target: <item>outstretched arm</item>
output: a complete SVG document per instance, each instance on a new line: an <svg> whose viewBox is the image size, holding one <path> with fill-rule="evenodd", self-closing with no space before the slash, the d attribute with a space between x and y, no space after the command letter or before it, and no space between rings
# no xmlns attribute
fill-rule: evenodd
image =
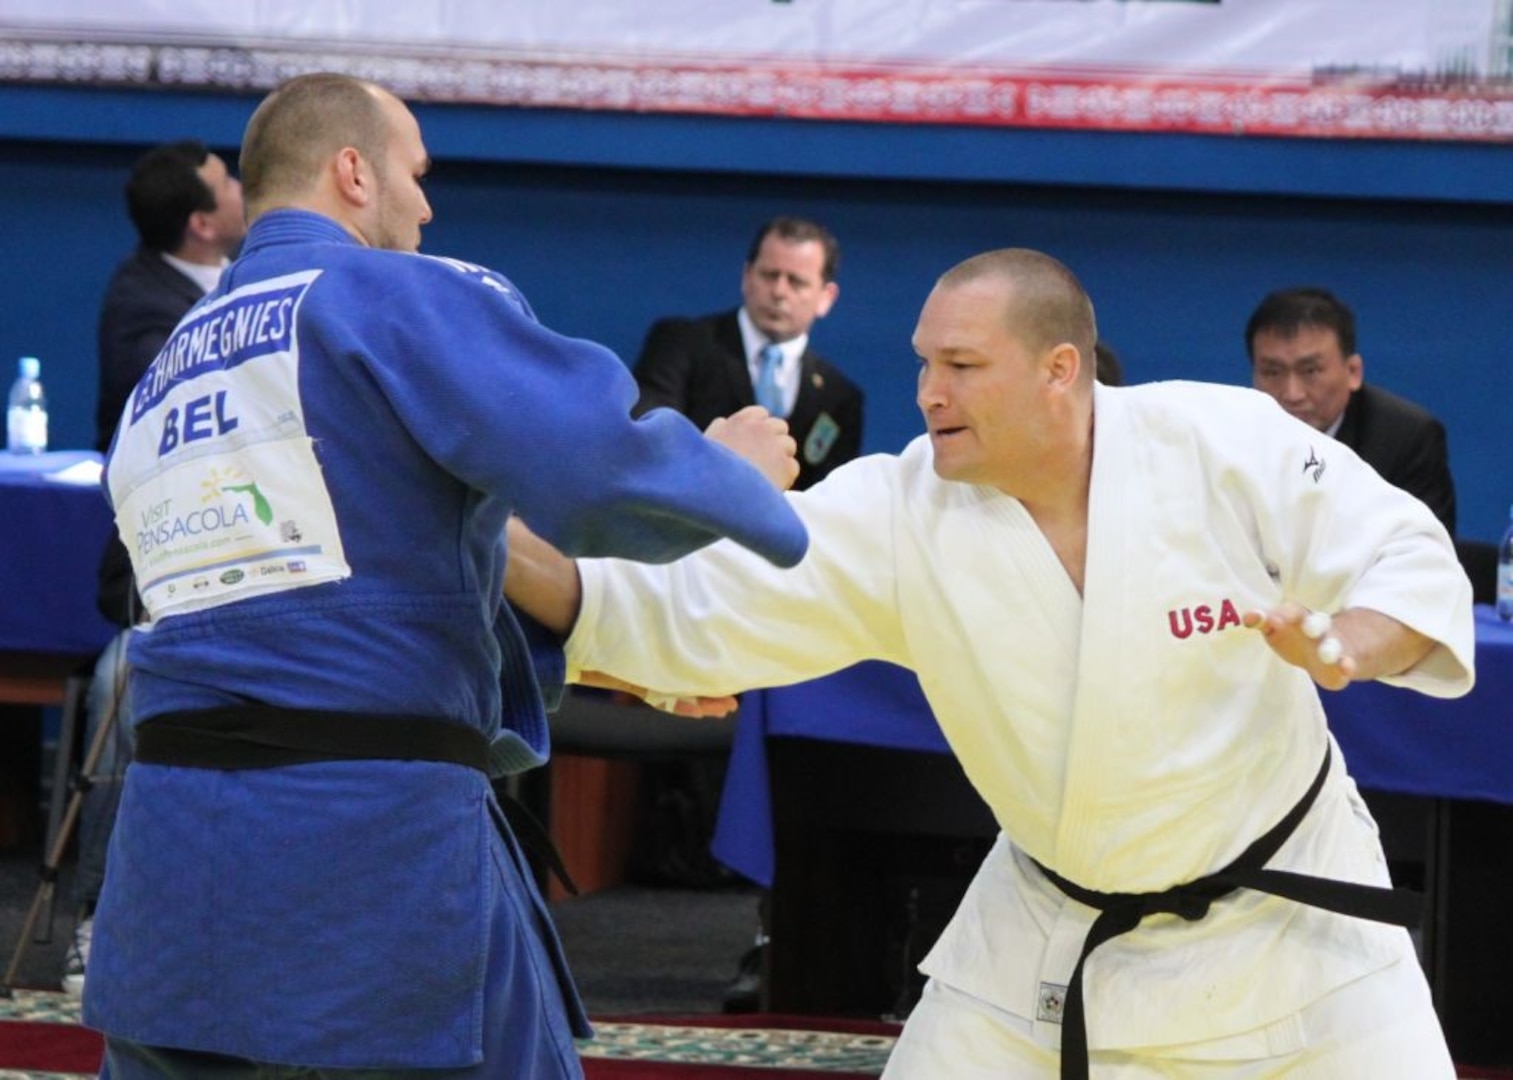
<svg viewBox="0 0 1513 1080"><path fill-rule="evenodd" d="M582 587L576 562L531 531L518 517L512 517L506 525L507 559L504 588L506 599L554 633L567 638L576 624L582 600ZM707 438L726 447L753 465L780 491L789 487L797 476L796 446L783 419L772 416L759 406L750 406L727 418L716 418L705 432ZM687 716L723 716L737 707L734 697L684 698L654 692L598 672L582 672L578 680L585 684L630 692L663 710Z"/></svg>
<svg viewBox="0 0 1513 1080"><path fill-rule="evenodd" d="M538 536L516 517L507 523L506 542L510 555L506 566L505 594L508 599L554 633L567 637L576 623L583 593L575 561ZM796 445L788 430L786 420L772 416L759 406L749 406L727 418L718 418L709 425L705 437L740 456L764 475L778 490L786 490L797 477Z"/></svg>
<svg viewBox="0 0 1513 1080"><path fill-rule="evenodd" d="M511 518L507 525L507 541L510 553L505 574L505 595L508 600L553 632L566 638L576 622L581 602L581 585L575 560L568 558L537 536L519 518ZM717 717L729 714L738 706L734 697L683 697L655 692L600 672L582 672L576 680L582 684L627 692L664 711L688 717Z"/></svg>
<svg viewBox="0 0 1513 1080"><path fill-rule="evenodd" d="M1318 685L1329 690L1340 690L1353 681L1365 681L1404 673L1425 657L1435 646L1435 641L1389 616L1367 608L1350 608L1331 617L1290 600L1270 610L1248 612L1241 618L1246 627L1260 630L1272 650L1285 661L1306 670Z"/></svg>
<svg viewBox="0 0 1513 1080"><path fill-rule="evenodd" d="M485 269L451 261L422 260L414 266L428 294L420 316L384 320L392 343L363 353L379 391L432 459L464 484L504 499L538 534L567 554L666 563L727 537L779 566L796 566L807 550L807 535L793 510L767 479L701 433L688 419L662 408L632 420L637 387L621 360L602 346L542 327L507 280ZM401 358L426 354L441 339L479 342L478 362L409 365Z"/></svg>

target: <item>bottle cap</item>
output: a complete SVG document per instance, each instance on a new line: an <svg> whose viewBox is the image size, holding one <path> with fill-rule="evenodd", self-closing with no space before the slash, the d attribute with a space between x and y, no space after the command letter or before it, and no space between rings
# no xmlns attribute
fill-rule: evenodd
<svg viewBox="0 0 1513 1080"><path fill-rule="evenodd" d="M38 358L34 357L21 357L18 364L20 375L25 378L34 379L39 378L40 370L40 362Z"/></svg>

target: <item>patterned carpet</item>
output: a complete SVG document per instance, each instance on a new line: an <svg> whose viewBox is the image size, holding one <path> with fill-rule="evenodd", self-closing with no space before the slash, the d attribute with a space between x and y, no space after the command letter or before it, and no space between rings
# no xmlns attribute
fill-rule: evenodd
<svg viewBox="0 0 1513 1080"><path fill-rule="evenodd" d="M658 1063L732 1070L732 1076L754 1069L804 1076L821 1073L857 1077L878 1077L895 1040L896 1028L890 1025L789 1017L701 1017L617 1018L595 1021L596 1038L579 1045L592 1077L596 1063ZM27 1024L52 1024L73 1027L78 1023L78 1002L60 993L19 990L9 999L0 998L0 1021L19 1022L10 1030L36 1032ZM6 1026L0 1022L0 1080L75 1080L93 1074L28 1071L2 1067L15 1056L6 1057Z"/></svg>
<svg viewBox="0 0 1513 1080"><path fill-rule="evenodd" d="M78 1022L79 1002L60 992L53 992L17 989L10 998L0 998L0 1020L16 1020L72 1024Z"/></svg>
<svg viewBox="0 0 1513 1080"><path fill-rule="evenodd" d="M596 1020L596 1038L580 1045L589 1080L663 1076L659 1065L667 1065L666 1080L771 1076L775 1078L878 1077L896 1038L896 1026L870 1022L782 1016L705 1016L647 1018L625 1017ZM79 1004L61 993L17 990L11 998L0 998L0 1080L89 1080L93 1072L49 1072L5 1067L16 1062L18 1047L8 1044L7 1032L24 1033L33 1038L43 1025L61 1025L69 1030L64 1038L73 1043L70 1061L77 1061L85 1034L77 1029ZM1513 1069L1462 1067L1458 1075L1466 1080L1513 1080Z"/></svg>
<svg viewBox="0 0 1513 1080"><path fill-rule="evenodd" d="M694 1022L595 1021L595 1038L579 1046L584 1058L651 1060L669 1063L773 1068L872 1076L879 1075L896 1038L894 1032L864 1031L802 1030L791 1026L793 1019L766 1017L760 1027L702 1026Z"/></svg>

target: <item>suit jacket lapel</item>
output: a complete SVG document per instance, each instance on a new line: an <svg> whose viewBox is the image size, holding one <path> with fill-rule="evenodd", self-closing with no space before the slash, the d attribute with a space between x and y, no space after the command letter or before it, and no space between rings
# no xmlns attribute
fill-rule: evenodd
<svg viewBox="0 0 1513 1080"><path fill-rule="evenodd" d="M722 376L730 385L733 397L738 397L745 405L756 404L756 399L736 310L720 317L716 324L713 337L718 348Z"/></svg>
<svg viewBox="0 0 1513 1080"><path fill-rule="evenodd" d="M1364 388L1353 393L1348 401L1340 426L1335 433L1335 439L1354 450L1359 451L1362 439L1361 418Z"/></svg>
<svg viewBox="0 0 1513 1080"><path fill-rule="evenodd" d="M800 444L801 448L805 438L821 412L824 399L823 382L815 383L819 376L813 352L807 349L802 357L798 388L793 409L788 419L791 432Z"/></svg>
<svg viewBox="0 0 1513 1080"><path fill-rule="evenodd" d="M138 253L140 263L146 270L148 274L161 283L161 287L182 298L186 304L191 306L204 295L196 282L170 264L157 253L140 247Z"/></svg>

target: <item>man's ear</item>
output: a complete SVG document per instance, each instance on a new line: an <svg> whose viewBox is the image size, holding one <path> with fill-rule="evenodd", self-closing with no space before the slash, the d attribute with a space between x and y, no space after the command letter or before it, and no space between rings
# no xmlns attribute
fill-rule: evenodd
<svg viewBox="0 0 1513 1080"><path fill-rule="evenodd" d="M839 286L837 282L831 281L826 283L821 290L821 296L816 306L816 319L825 317L831 309L839 297Z"/></svg>
<svg viewBox="0 0 1513 1080"><path fill-rule="evenodd" d="M1062 343L1055 346L1050 350L1045 363L1045 370L1048 383L1062 387L1068 387L1076 384L1085 361L1076 346L1069 343Z"/></svg>
<svg viewBox="0 0 1513 1080"><path fill-rule="evenodd" d="M186 222L186 238L192 238L202 243L212 243L217 239L216 230L209 213L205 211L193 211Z"/></svg>
<svg viewBox="0 0 1513 1080"><path fill-rule="evenodd" d="M1345 363L1350 376L1349 386L1352 391L1359 390L1364 380L1364 360L1358 352L1346 358Z"/></svg>
<svg viewBox="0 0 1513 1080"><path fill-rule="evenodd" d="M367 206L375 196L375 180L371 167L364 157L353 147L344 147L334 158L332 166L336 189L341 198L355 206Z"/></svg>

